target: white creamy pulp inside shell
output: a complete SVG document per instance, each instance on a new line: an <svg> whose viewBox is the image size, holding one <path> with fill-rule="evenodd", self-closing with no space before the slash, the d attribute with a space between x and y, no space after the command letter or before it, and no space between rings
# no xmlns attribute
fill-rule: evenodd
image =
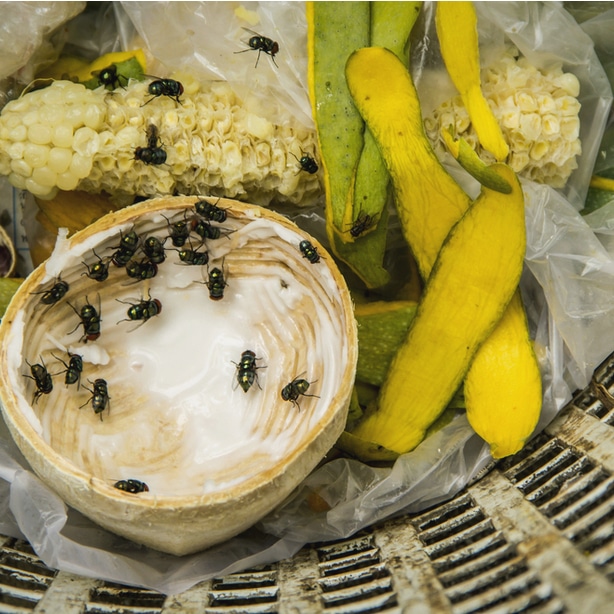
<svg viewBox="0 0 614 614"><path fill-rule="evenodd" d="M166 258L154 278L136 282L128 277L124 269L110 264L108 281L95 282L83 274L89 266L112 254L120 239L119 228L103 232L65 252L59 245L47 265L46 289L59 277L71 285L64 299L49 307L40 304L40 296L33 295L22 324L16 321L13 328L20 339L11 344L15 389L33 424L56 452L73 462L80 469L111 484L120 479L137 479L146 483L150 492L162 496L205 494L229 488L275 466L295 448L304 444L332 402L348 362L342 302L336 283L324 260L312 265L297 248L304 236L279 223L242 215L219 224L223 235L202 245L186 243L185 248L209 251L208 266L184 265L168 239L165 243ZM152 214L120 229L124 235L134 229L143 237L155 235L162 239L168 235L168 222L184 218L183 210ZM86 342L77 311L88 302L101 312L101 337ZM245 349L253 351L257 357L254 383L246 393L237 383L238 364ZM53 390L32 402L36 387L27 365L42 361L54 380ZM144 322L128 320L127 309L145 299L158 299L161 312ZM70 352L83 356L84 365L80 386L63 383ZM213 267L222 269L227 283L221 300L211 300L206 282ZM98 377L108 381L108 408L98 414L93 411L93 383ZM297 377L310 381L309 389L294 402L282 400L281 389Z"/></svg>

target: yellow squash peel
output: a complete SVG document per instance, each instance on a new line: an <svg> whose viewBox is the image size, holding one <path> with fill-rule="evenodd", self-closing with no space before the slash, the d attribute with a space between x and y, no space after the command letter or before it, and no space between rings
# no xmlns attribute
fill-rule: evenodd
<svg viewBox="0 0 614 614"><path fill-rule="evenodd" d="M517 287L521 274L526 244L524 221L524 202L520 185L511 168L501 165L496 168L513 186L512 194L506 195L486 188L450 232L437 258L407 338L393 360L388 376L381 389L377 411L368 416L353 432L356 436L373 441L399 454L412 450L422 441L428 428L440 415L460 385L477 350L497 324Z"/></svg>
<svg viewBox="0 0 614 614"><path fill-rule="evenodd" d="M405 236L413 251L423 278L428 279L436 257L449 231L470 206L470 199L439 163L423 130L419 100L410 75L403 65L387 49L369 48L356 51L345 66L348 84L363 117L377 140L393 181L398 213ZM473 375L474 390L485 390L484 394L472 393L468 402L468 414L476 431L487 435L487 441L502 454L501 438L510 437L524 442L530 435L541 411L541 384L538 364L532 349L522 303L517 296L509 305L497 328L503 328L503 332L481 346L475 358L483 351L505 356L506 346L499 347L503 340L525 350L509 356L505 373L482 368ZM395 409L396 414L384 429L396 433L402 426L411 431L414 427L406 422L406 414L415 410L408 403L400 402ZM520 389L527 395L521 410L523 417L498 430L498 416L518 415L517 394ZM391 380L408 371L407 365L399 358L388 375ZM374 437L373 425L376 418L372 417L369 423L361 424L361 437L368 440ZM418 444L423 431L423 424L413 435L412 441ZM453 304L452 312L465 301L461 292ZM508 170L498 175L502 181L516 183L507 177ZM490 403L493 389L499 393L495 406ZM427 350L439 341L431 338L427 344ZM495 428L483 429L483 424L492 423ZM480 364L493 366L493 361L485 360ZM440 385L436 379L432 386ZM430 415L424 422L434 418Z"/></svg>
<svg viewBox="0 0 614 614"><path fill-rule="evenodd" d="M481 89L477 20L475 9L472 2L461 1L457 2L444 1L437 3L436 16L435 20L441 53L447 70L462 99L464 105L473 123L479 140L483 147L492 153L499 162L507 157L509 150L501 129Z"/></svg>
<svg viewBox="0 0 614 614"><path fill-rule="evenodd" d="M491 454L496 460L519 452L535 428L539 418L542 399L541 378L533 345L527 333L527 324L520 293L516 291L499 324L481 346L473 361L464 383L464 393L468 420L477 434L490 444Z"/></svg>

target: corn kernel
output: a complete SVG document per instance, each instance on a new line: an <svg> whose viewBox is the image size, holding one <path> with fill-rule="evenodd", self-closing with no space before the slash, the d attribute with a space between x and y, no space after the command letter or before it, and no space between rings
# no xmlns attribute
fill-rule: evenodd
<svg viewBox="0 0 614 614"><path fill-rule="evenodd" d="M105 114L103 109L97 105L93 104L87 106L85 111L83 115L83 122L85 126L95 131L100 129L104 122L104 118Z"/></svg>
<svg viewBox="0 0 614 614"><path fill-rule="evenodd" d="M73 127L67 123L62 123L55 126L53 135L52 140L52 144L57 147L61 147L68 148L72 146L73 136Z"/></svg>
<svg viewBox="0 0 614 614"><path fill-rule="evenodd" d="M8 155L11 159L17 160L23 158L26 145L26 143L22 141L18 141L20 142L11 143L5 150Z"/></svg>
<svg viewBox="0 0 614 614"><path fill-rule="evenodd" d="M50 148L48 146L35 144L36 143L27 142L24 149L24 159L27 164L33 168L43 167L47 162Z"/></svg>
<svg viewBox="0 0 614 614"><path fill-rule="evenodd" d="M74 175L79 179L84 178L88 176L91 170L92 166L92 158L83 156L82 154L75 153L72 158L69 168L69 172Z"/></svg>
<svg viewBox="0 0 614 614"><path fill-rule="evenodd" d="M31 110L25 113L22 118L22 122L24 126L28 127L34 124L40 123L40 119L38 109L34 109L36 110Z"/></svg>
<svg viewBox="0 0 614 614"><path fill-rule="evenodd" d="M12 172L26 178L30 177L32 173L33 169L25 160L21 159L16 159L11 161L10 166Z"/></svg>
<svg viewBox="0 0 614 614"><path fill-rule="evenodd" d="M25 189L35 196L41 197L48 196L53 189L47 186L43 186L38 183L31 178L25 179Z"/></svg>
<svg viewBox="0 0 614 614"><path fill-rule="evenodd" d="M84 126L77 129L74 134L72 146L73 150L84 157L89 158L93 157L97 152L99 148L99 141L98 134L94 129Z"/></svg>
<svg viewBox="0 0 614 614"><path fill-rule="evenodd" d="M18 125L9 131L6 138L12 141L25 141L28 136L28 128L24 125Z"/></svg>
<svg viewBox="0 0 614 614"><path fill-rule="evenodd" d="M47 167L40 168L35 168L32 173L32 179L39 185L43 187L51 188L55 186L57 181L57 173L56 173Z"/></svg>
<svg viewBox="0 0 614 614"><path fill-rule="evenodd" d="M48 126L40 123L36 123L28 126L28 139L33 143L41 145L46 145L50 143L52 139L53 130Z"/></svg>
<svg viewBox="0 0 614 614"><path fill-rule="evenodd" d="M20 174L16 173L7 173L8 180L12 186L20 190L26 189L26 177Z"/></svg>
<svg viewBox="0 0 614 614"><path fill-rule="evenodd" d="M49 153L49 157L47 163L48 168L57 174L65 172L69 167L72 160L73 152L66 148L52 147Z"/></svg>
<svg viewBox="0 0 614 614"><path fill-rule="evenodd" d="M58 174L57 179L57 187L61 190L66 191L70 191L75 190L79 182L79 177L67 170L66 172Z"/></svg>

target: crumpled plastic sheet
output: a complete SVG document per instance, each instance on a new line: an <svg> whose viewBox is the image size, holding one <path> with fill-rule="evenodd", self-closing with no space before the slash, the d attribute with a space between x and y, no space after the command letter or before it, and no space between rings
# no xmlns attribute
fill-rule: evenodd
<svg viewBox="0 0 614 614"><path fill-rule="evenodd" d="M575 74L580 83L580 137L582 144L582 155L577 158L578 167L572 174L561 192L577 210L582 210L612 100L611 85L595 51L593 42L573 18L558 2L475 2L477 16L482 66L486 66L498 56L506 44L513 43L534 66L543 69L554 64L562 64L563 70ZM454 96L456 92L432 41L436 41L434 18L434 3L427 3L420 17L420 26L412 34L412 72L425 116L438 105Z"/></svg>
<svg viewBox="0 0 614 614"><path fill-rule="evenodd" d="M87 2L65 2L61 1L35 2L2 2L2 26L0 30L0 80L22 71L18 76L20 81L27 83L33 79L34 75L41 65L56 59L63 46L63 32L60 27L83 11Z"/></svg>
<svg viewBox="0 0 614 614"><path fill-rule="evenodd" d="M27 539L43 561L52 567L115 582L151 588L171 595L183 591L200 581L290 557L305 544L343 538L378 521L401 514L421 511L453 496L493 466L487 445L472 431L463 415L387 468L375 468L351 459L337 458L318 467L288 499L250 530L205 552L179 557L153 551L107 532L67 506L31 472L0 420L0 533ZM537 432L544 428L570 399L574 390L587 386L593 371L614 349L614 225L607 218L584 220L566 194L525 180L527 251L521 289L543 376L544 406ZM559 49L575 48L575 37L584 40L555 3L539 15L524 3L477 3L505 28L525 33L537 50L555 38ZM261 23L254 30L277 37L283 50L291 43L280 34L304 42L304 21L302 3L247 3L242 6L261 14ZM134 6L135 27L154 49L167 32L174 41L171 3L121 3ZM599 141L611 99L609 88L594 96L588 134ZM209 12L222 9L215 3L198 3L201 22L195 29L205 28ZM295 29L277 28L277 9L287 16L296 11ZM149 32L147 10L155 12L157 20L166 19L163 31ZM314 511L308 503L314 492L329 505L329 511ZM547 42L530 30L539 30L547 17L559 30L548 29ZM219 48L221 35L204 30L214 48ZM245 78L253 78L254 53L247 63ZM595 75L602 79L593 56L588 59ZM190 48L178 53L174 61L181 62L182 53L202 53ZM465 176L467 193L475 192L476 186ZM262 56L258 68L269 63L271 58ZM576 195L587 178L581 174ZM594 155L591 144L582 157ZM280 65L286 58L281 52L276 59ZM246 59L250 52L231 57ZM448 169L457 178L458 167Z"/></svg>
<svg viewBox="0 0 614 614"><path fill-rule="evenodd" d="M169 70L182 70L188 57L190 72L204 80L215 79L227 81L238 92L260 97L263 105L271 110L278 106L286 117L307 127L314 127L307 85L307 32L304 2L147 2L132 1L120 3L149 52ZM250 49L247 43L254 33L278 41L279 51L273 59L268 55Z"/></svg>

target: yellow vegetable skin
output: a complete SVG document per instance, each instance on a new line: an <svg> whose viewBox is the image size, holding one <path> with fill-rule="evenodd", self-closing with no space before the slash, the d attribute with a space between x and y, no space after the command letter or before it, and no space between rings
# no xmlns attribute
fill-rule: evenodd
<svg viewBox="0 0 614 614"><path fill-rule="evenodd" d="M42 78L65 79L68 77L72 79L76 79L80 82L85 82L91 80L93 76L93 72L99 71L113 64L124 62L133 58L137 60L144 72L146 69L146 62L145 55L142 49L137 49L128 51L107 53L99 57L91 63L86 62L77 58L69 57L62 58L54 64L40 73L37 77Z"/></svg>
<svg viewBox="0 0 614 614"><path fill-rule="evenodd" d="M504 138L500 127L481 89L477 20L475 9L472 2L461 1L457 2L444 1L437 3L436 16L436 27L442 56L447 70L462 99L464 105L474 125L480 143L500 161L505 160L510 150Z"/></svg>
<svg viewBox="0 0 614 614"><path fill-rule="evenodd" d="M348 61L346 72L349 87L363 116L378 141L394 184L397 208L405 236L413 251L424 279L428 278L434 261L449 230L469 206L470 200L443 168L434 154L424 133L419 102L411 77L403 65L386 49L371 48L357 51ZM525 406L526 422L537 420L541 407L541 387L538 363L530 346L529 334L525 324L523 329L515 328L516 346L530 349L510 356L505 374L483 373L475 381L486 389L492 386L500 392L496 406L484 405L487 395L471 395L475 416L506 415L512 410L517 389L525 389L529 400ZM509 319L526 321L521 301L513 300L498 327L507 327ZM478 351L507 352L505 348L497 350L497 339L491 340ZM518 439L528 436L522 422L517 420ZM401 406L397 420L401 423L405 409ZM511 339L510 334L506 333L498 338Z"/></svg>
<svg viewBox="0 0 614 614"><path fill-rule="evenodd" d="M519 452L535 428L539 418L542 399L541 379L532 342L526 333L527 323L519 292L516 292L500 323L480 348L465 379L464 390L468 420L477 434L490 444L492 456L497 459Z"/></svg>
<svg viewBox="0 0 614 614"><path fill-rule="evenodd" d="M388 377L381 389L378 409L357 426L354 432L356 436L373 441L399 454L410 451L422 441L429 426L438 418L460 385L478 348L494 329L517 287L521 275L526 245L523 195L519 182L510 168L499 164L496 169L512 184L513 192L507 195L486 188L450 232L438 256L407 338L393 360Z"/></svg>
<svg viewBox="0 0 614 614"><path fill-rule="evenodd" d="M308 80L314 120L318 128L319 149L326 196L326 228L332 250L338 258L344 261L369 288L382 287L390 281L390 276L383 266L387 235L388 215L387 211L389 176L376 144L353 104L345 82L344 69L347 58L355 49L375 44L390 48L406 61L403 53L420 8L420 2L391 3L347 2L307 2L306 9L308 32Z"/></svg>

